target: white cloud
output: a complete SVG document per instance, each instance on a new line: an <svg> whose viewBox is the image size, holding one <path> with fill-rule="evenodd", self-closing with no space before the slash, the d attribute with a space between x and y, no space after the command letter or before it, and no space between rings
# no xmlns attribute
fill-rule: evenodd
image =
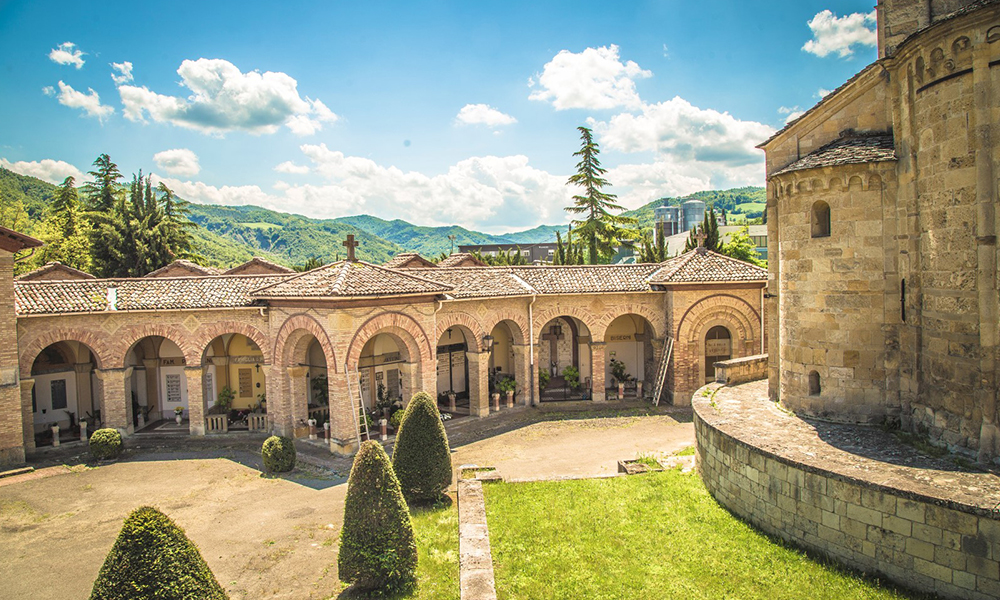
<svg viewBox="0 0 1000 600"><path fill-rule="evenodd" d="M299 96L295 79L282 72L243 72L226 60L201 58L183 61L177 72L181 77L180 85L189 89L193 93L187 98L158 94L145 87L122 85L118 88L124 107L124 115L132 121L145 121L146 116L156 122L167 123L209 134L222 134L233 131L243 131L258 135L275 133L282 125L287 126L295 135L310 135L322 129L324 123L334 123L339 117L320 101Z"/></svg>
<svg viewBox="0 0 1000 600"><path fill-rule="evenodd" d="M821 99L830 94L833 91L823 88L819 88L816 93L817 97Z"/></svg>
<svg viewBox="0 0 1000 600"><path fill-rule="evenodd" d="M82 172L74 166L63 161L50 159L44 159L40 161L22 161L12 162L0 157L0 166L23 175L30 176L55 184L60 184L65 178L70 176L75 177L79 186L83 177Z"/></svg>
<svg viewBox="0 0 1000 600"><path fill-rule="evenodd" d="M118 73L112 73L111 77L116 85L121 85L133 81L132 71L133 67L132 62L126 61L122 63L112 63L112 69Z"/></svg>
<svg viewBox="0 0 1000 600"><path fill-rule="evenodd" d="M469 125L482 124L491 127L495 127L513 124L517 122L515 118L485 104L466 104L458 113L456 117L456 123Z"/></svg>
<svg viewBox="0 0 1000 600"><path fill-rule="evenodd" d="M665 43L663 44L662 45L662 49L663 57L665 58L669 58L669 52L668 47Z"/></svg>
<svg viewBox="0 0 1000 600"><path fill-rule="evenodd" d="M877 43L876 22L876 10L869 13L854 13L839 18L831 11L827 9L816 14L808 23L814 38L806 42L802 49L823 58L835 52L842 58L853 55L855 45L874 47Z"/></svg>
<svg viewBox="0 0 1000 600"><path fill-rule="evenodd" d="M75 44L70 42L64 42L56 48L52 49L48 55L49 59L58 64L65 65L71 65L78 69L82 68L85 62L83 58L84 53L76 48Z"/></svg>
<svg viewBox="0 0 1000 600"><path fill-rule="evenodd" d="M638 64L632 61L622 62L619 57L619 49L616 44L608 47L588 48L577 54L562 49L544 68L537 80L542 89L532 92L528 99L551 102L557 110L576 108L593 109L607 109L619 107L637 108L641 103L635 88L635 79L652 77L652 72L640 68Z"/></svg>
<svg viewBox="0 0 1000 600"><path fill-rule="evenodd" d="M790 107L780 106L777 112L785 116L784 122L788 123L794 120L803 115L805 111L798 106Z"/></svg>
<svg viewBox="0 0 1000 600"><path fill-rule="evenodd" d="M54 96L56 93L55 88L52 86L44 86L42 89L43 94L50 97Z"/></svg>
<svg viewBox="0 0 1000 600"><path fill-rule="evenodd" d="M628 152L654 152L670 155L679 160L717 163L731 167L761 162L764 156L754 147L775 132L772 127L758 122L739 120L728 113L696 107L679 97L655 104L643 104L638 114L620 113L603 122L588 118L604 149Z"/></svg>
<svg viewBox="0 0 1000 600"><path fill-rule="evenodd" d="M186 176L193 176L199 173L201 169L198 157L194 152L188 149L170 149L158 153L153 156L154 160L159 167L171 175Z"/></svg>
<svg viewBox="0 0 1000 600"><path fill-rule="evenodd" d="M58 81L59 88L58 99L59 103L70 108L77 108L83 110L87 116L95 117L102 121L109 116L114 113L114 108L110 106L101 104L98 93L92 89L88 87L88 94L76 90L62 81Z"/></svg>
<svg viewBox="0 0 1000 600"><path fill-rule="evenodd" d="M292 174L306 174L310 172L310 168L305 165L298 165L290 161L285 161L275 166L274 170L278 172Z"/></svg>
<svg viewBox="0 0 1000 600"><path fill-rule="evenodd" d="M613 183L618 194L620 203L628 208L637 208L657 198L685 196L694 192L713 189L725 189L750 185L761 185L764 177L763 162L736 167L724 167L710 163L679 160L667 155L660 155L654 162L622 165L608 170L606 178Z"/></svg>

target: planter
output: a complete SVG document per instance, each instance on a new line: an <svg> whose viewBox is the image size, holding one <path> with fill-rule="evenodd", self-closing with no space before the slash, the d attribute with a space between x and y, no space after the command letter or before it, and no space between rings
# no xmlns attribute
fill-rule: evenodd
<svg viewBox="0 0 1000 600"><path fill-rule="evenodd" d="M638 381L637 384L637 398L640 400L644 399L643 398L643 381Z"/></svg>
<svg viewBox="0 0 1000 600"><path fill-rule="evenodd" d="M448 408L450 412L456 412L456 394L452 393L448 393L447 395L449 403Z"/></svg>
<svg viewBox="0 0 1000 600"><path fill-rule="evenodd" d="M86 421L80 421L80 440L84 442L88 441L88 435L87 428L88 430L88 425Z"/></svg>
<svg viewBox="0 0 1000 600"><path fill-rule="evenodd" d="M60 445L59 434L60 429L58 425L51 425L51 430L53 439L52 446L57 447Z"/></svg>
<svg viewBox="0 0 1000 600"><path fill-rule="evenodd" d="M618 393L617 397L620 402L624 399L624 383L618 383Z"/></svg>
<svg viewBox="0 0 1000 600"><path fill-rule="evenodd" d="M500 409L499 401L500 399L500 394L498 393L493 393L492 396L493 410L495 411L499 411Z"/></svg>
<svg viewBox="0 0 1000 600"><path fill-rule="evenodd" d="M175 414L175 421L177 425L181 425L182 423L182 416L181 414L177 414L176 416Z"/></svg>
<svg viewBox="0 0 1000 600"><path fill-rule="evenodd" d="M507 406L508 408L512 408L514 405L514 390L510 390L506 392L506 396Z"/></svg>
<svg viewBox="0 0 1000 600"><path fill-rule="evenodd" d="M316 419L308 419L307 424L309 428L309 433L308 435L309 439L313 440L317 439L317 431L316 426L317 422Z"/></svg>

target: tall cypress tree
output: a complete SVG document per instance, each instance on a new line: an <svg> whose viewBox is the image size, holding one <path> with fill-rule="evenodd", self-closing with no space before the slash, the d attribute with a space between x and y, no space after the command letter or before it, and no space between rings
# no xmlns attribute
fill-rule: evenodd
<svg viewBox="0 0 1000 600"><path fill-rule="evenodd" d="M568 212L578 215L585 215L584 219L574 221L578 233L587 244L590 264L597 264L600 254L611 254L616 244L623 240L636 239L636 230L622 226L636 223L636 219L615 214L624 211L624 207L616 203L616 195L603 192L602 188L611 185L603 176L606 172L598 158L600 152L599 146L593 139L591 130L581 125L578 129L581 134L581 149L573 155L581 158L576 166L577 172L569 178L567 183L583 187L583 194L573 196L574 205L565 208Z"/></svg>

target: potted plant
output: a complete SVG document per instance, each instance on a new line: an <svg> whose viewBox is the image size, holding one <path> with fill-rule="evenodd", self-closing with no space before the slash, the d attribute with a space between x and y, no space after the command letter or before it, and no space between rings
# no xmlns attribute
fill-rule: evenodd
<svg viewBox="0 0 1000 600"><path fill-rule="evenodd" d="M507 406L509 408L513 407L513 400L516 387L516 382L513 378L507 377L497 384L498 389L506 394Z"/></svg>
<svg viewBox="0 0 1000 600"><path fill-rule="evenodd" d="M178 426L182 424L182 419L184 408L179 406L174 409L175 416L175 420Z"/></svg>
<svg viewBox="0 0 1000 600"><path fill-rule="evenodd" d="M567 366L562 370L562 375L570 389L575 391L581 387L579 370L573 366Z"/></svg>
<svg viewBox="0 0 1000 600"><path fill-rule="evenodd" d="M454 391L449 389L445 393L448 399L448 410L454 412L456 409L456 401L457 395Z"/></svg>
<svg viewBox="0 0 1000 600"><path fill-rule="evenodd" d="M540 389L544 390L547 386L550 380L551 375L549 371L540 367L538 372L539 379L539 383Z"/></svg>

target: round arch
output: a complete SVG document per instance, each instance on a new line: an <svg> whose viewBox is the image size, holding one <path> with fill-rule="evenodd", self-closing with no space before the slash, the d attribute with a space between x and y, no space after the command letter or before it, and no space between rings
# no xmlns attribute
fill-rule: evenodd
<svg viewBox="0 0 1000 600"><path fill-rule="evenodd" d="M529 325L525 314L508 310L501 310L493 313L493 317L491 325L488 330L492 331L500 322L509 321L508 325L513 336L515 344L524 344L529 337Z"/></svg>
<svg viewBox="0 0 1000 600"><path fill-rule="evenodd" d="M156 325L148 325L129 327L121 337L122 341L117 350L115 364L123 368L127 366L128 355L139 342L148 337L160 337L170 341L180 349L188 365L196 365L200 362L201 350L191 339L190 335L175 327L155 324Z"/></svg>
<svg viewBox="0 0 1000 600"><path fill-rule="evenodd" d="M483 338L486 334L482 324L476 319L467 313L463 312L456 312L439 316L436 331L435 342L440 339L448 329L456 327L461 327L470 344L478 348Z"/></svg>
<svg viewBox="0 0 1000 600"><path fill-rule="evenodd" d="M397 312L392 312L381 314L371 318L358 329L350 342L346 356L346 361L350 364L356 364L366 343L376 335L382 333L392 334L400 340L410 354L410 360L417 363L432 360L431 343L423 329L417 322L407 315Z"/></svg>
<svg viewBox="0 0 1000 600"><path fill-rule="evenodd" d="M288 367L295 365L293 357L299 355L307 349L301 347L308 334L312 335L320 345L327 360L327 367L332 374L338 372L335 351L327 333L319 322L309 315L299 313L289 317L280 327L274 343L273 351L272 364Z"/></svg>
<svg viewBox="0 0 1000 600"><path fill-rule="evenodd" d="M728 294L717 294L700 300L688 308L679 321L677 332L677 341L695 342L705 319L714 314L723 315L729 315L741 324L741 334L752 334L759 331L760 314L749 302L736 296Z"/></svg>
<svg viewBox="0 0 1000 600"><path fill-rule="evenodd" d="M589 331L592 339L603 339L604 335L604 329L601 325L599 319L595 319L594 313L582 307L557 306L548 309L534 314L534 327L537 337L545 326L554 319L560 317L572 317L583 323ZM537 344L537 339L533 341Z"/></svg>
<svg viewBox="0 0 1000 600"><path fill-rule="evenodd" d="M254 326L235 321L225 321L204 326L197 331L196 345L199 349L198 358L194 364L201 364L205 351L211 342L218 337L228 334L241 334L253 341L262 351L265 366L271 364L271 357L262 350L269 347L266 335Z"/></svg>
<svg viewBox="0 0 1000 600"><path fill-rule="evenodd" d="M31 370L35 360L44 349L53 344L60 342L78 342L89 348L94 359L96 369L102 369L111 364L109 357L114 355L105 341L105 336L100 336L89 330L82 330L67 328L58 328L39 335L26 344L19 358L19 370L22 378L31 378Z"/></svg>

